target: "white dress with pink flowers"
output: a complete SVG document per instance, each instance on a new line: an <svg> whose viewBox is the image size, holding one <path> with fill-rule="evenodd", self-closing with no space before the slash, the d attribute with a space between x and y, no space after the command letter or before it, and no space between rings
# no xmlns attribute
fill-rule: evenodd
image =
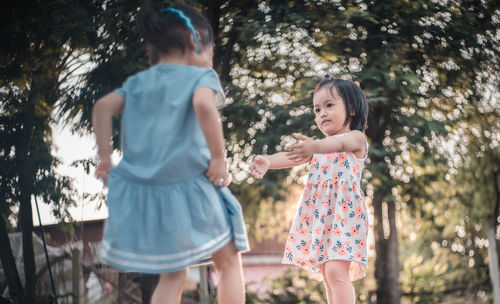
<svg viewBox="0 0 500 304"><path fill-rule="evenodd" d="M367 210L362 189L360 184L365 158L359 159L352 153L333 153L329 154L314 154L310 164L310 169L305 189L298 205L298 209L287 240L283 260L283 264L292 264L300 266L308 270L314 278L321 279L319 272L321 264L331 260L344 260L351 261L350 270L350 276L352 281L365 277L364 270L367 264L367 241L368 225Z"/></svg>

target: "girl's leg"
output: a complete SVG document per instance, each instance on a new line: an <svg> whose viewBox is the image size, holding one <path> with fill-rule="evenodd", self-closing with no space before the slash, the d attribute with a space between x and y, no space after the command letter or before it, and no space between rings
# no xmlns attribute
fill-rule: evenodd
<svg viewBox="0 0 500 304"><path fill-rule="evenodd" d="M240 255L236 249L233 242L232 242L214 254L212 257L214 261L216 270L219 277L217 298L219 304L242 304L245 302L243 278Z"/></svg>
<svg viewBox="0 0 500 304"><path fill-rule="evenodd" d="M332 289L329 284L326 277L325 272L325 263L324 263L320 265L320 270L323 277L324 283L326 289L327 295L327 303L330 304L334 304L333 300L333 296Z"/></svg>
<svg viewBox="0 0 500 304"><path fill-rule="evenodd" d="M354 294L354 290L350 278L349 273L350 261L333 260L328 262L324 263L324 275L328 284L332 290L333 300L332 304L355 304Z"/></svg>
<svg viewBox="0 0 500 304"><path fill-rule="evenodd" d="M167 273L161 274L157 285L151 299L151 304L175 304L180 303L180 299L182 294L182 290L186 280L187 276L187 269L185 269L180 271L171 273Z"/></svg>

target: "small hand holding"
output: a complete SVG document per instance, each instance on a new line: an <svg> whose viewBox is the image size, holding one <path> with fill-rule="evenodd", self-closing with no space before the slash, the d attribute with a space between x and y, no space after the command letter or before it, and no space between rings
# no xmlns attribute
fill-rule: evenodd
<svg viewBox="0 0 500 304"><path fill-rule="evenodd" d="M310 160L314 153L313 146L314 140L306 136L299 133L294 133L293 136L301 142L297 143L285 148L285 150L289 151L288 158L296 162L304 162Z"/></svg>
<svg viewBox="0 0 500 304"><path fill-rule="evenodd" d="M220 158L211 158L210 161L208 170L206 174L207 178L209 179L211 183L218 187L222 187L227 186L228 182L227 173L227 166L224 158L222 157L218 157Z"/></svg>
<svg viewBox="0 0 500 304"><path fill-rule="evenodd" d="M104 160L100 160L96 168L95 175L95 177L101 180L104 184L105 185L107 185L107 181L109 176L109 172L112 168L111 160L110 159L106 159Z"/></svg>
<svg viewBox="0 0 500 304"><path fill-rule="evenodd" d="M259 155L257 156L256 156L253 163L250 167L250 172L253 177L259 179L263 178L263 177L268 170L270 166L270 162L265 156Z"/></svg>

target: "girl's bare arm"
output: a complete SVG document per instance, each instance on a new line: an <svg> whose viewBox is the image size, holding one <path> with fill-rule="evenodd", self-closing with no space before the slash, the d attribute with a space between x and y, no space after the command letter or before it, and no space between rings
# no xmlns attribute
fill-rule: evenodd
<svg viewBox="0 0 500 304"><path fill-rule="evenodd" d="M361 158L365 156L367 151L366 150L365 139L363 133L359 131L351 131L343 136L339 136L329 137L317 140L314 140L308 137L298 133L293 135L301 141L287 148L290 154L290 159L297 161L302 161L306 159L310 159L314 153L321 154L340 152L353 152L357 157Z"/></svg>
<svg viewBox="0 0 500 304"><path fill-rule="evenodd" d="M225 149L222 124L219 113L217 109L215 100L216 94L213 90L207 87L202 87L197 89L193 95L193 107L201 128L204 134L211 155L207 177L214 185L218 186L221 179L227 184L227 169L225 161Z"/></svg>
<svg viewBox="0 0 500 304"><path fill-rule="evenodd" d="M93 128L95 133L98 152L99 162L96 169L95 175L99 178L106 184L107 182L108 174L111 169L111 155L113 150L112 145L112 116L122 113L125 101L122 96L116 92L112 92L99 99L93 107L92 116L92 120Z"/></svg>
<svg viewBox="0 0 500 304"><path fill-rule="evenodd" d="M277 169L288 168L303 164L309 161L309 159L305 159L300 161L295 161L290 158L290 152L280 152L270 155L260 155L256 156L253 163L250 168L250 173L256 178L262 178L269 169Z"/></svg>
<svg viewBox="0 0 500 304"><path fill-rule="evenodd" d="M313 144L314 148L314 153L323 153L346 152L353 152L358 155L362 155L366 154L366 150L365 139L363 133L359 131L351 131L346 134L347 135L335 137L329 137L318 140L315 140Z"/></svg>

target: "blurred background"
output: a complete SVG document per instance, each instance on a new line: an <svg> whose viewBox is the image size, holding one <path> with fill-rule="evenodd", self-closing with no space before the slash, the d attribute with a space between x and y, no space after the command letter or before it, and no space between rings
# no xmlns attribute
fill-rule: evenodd
<svg viewBox="0 0 500 304"><path fill-rule="evenodd" d="M433 0L429 1L325 0L306 1L188 0L178 2L198 7L212 24L216 39L214 65L228 98L222 112L232 183L230 187L243 206L253 250L243 256L244 272L248 286L247 303L326 303L322 283L309 279L306 273L280 264L285 241L308 168L270 171L263 180L256 181L247 174L254 154L281 152L295 131L320 139L312 114L312 88L326 73L344 79L359 80L370 106L368 125L369 159L363 180L370 216L368 277L355 283L357 303L500 303L498 261L500 193L500 104L499 100L500 2L491 0ZM118 86L130 75L148 67L144 46L134 26L139 1L83 0L2 1L0 5L0 256L0 303L126 303L147 303L157 277L131 273L120 273L101 264L96 256L106 215L105 190L92 176L95 163L90 117L93 102ZM211 266L192 268L183 303L214 303L215 282ZM114 144L119 158L119 131L116 127ZM174 1L155 1L162 7L170 6ZM48 268L42 236L47 244Z"/></svg>

